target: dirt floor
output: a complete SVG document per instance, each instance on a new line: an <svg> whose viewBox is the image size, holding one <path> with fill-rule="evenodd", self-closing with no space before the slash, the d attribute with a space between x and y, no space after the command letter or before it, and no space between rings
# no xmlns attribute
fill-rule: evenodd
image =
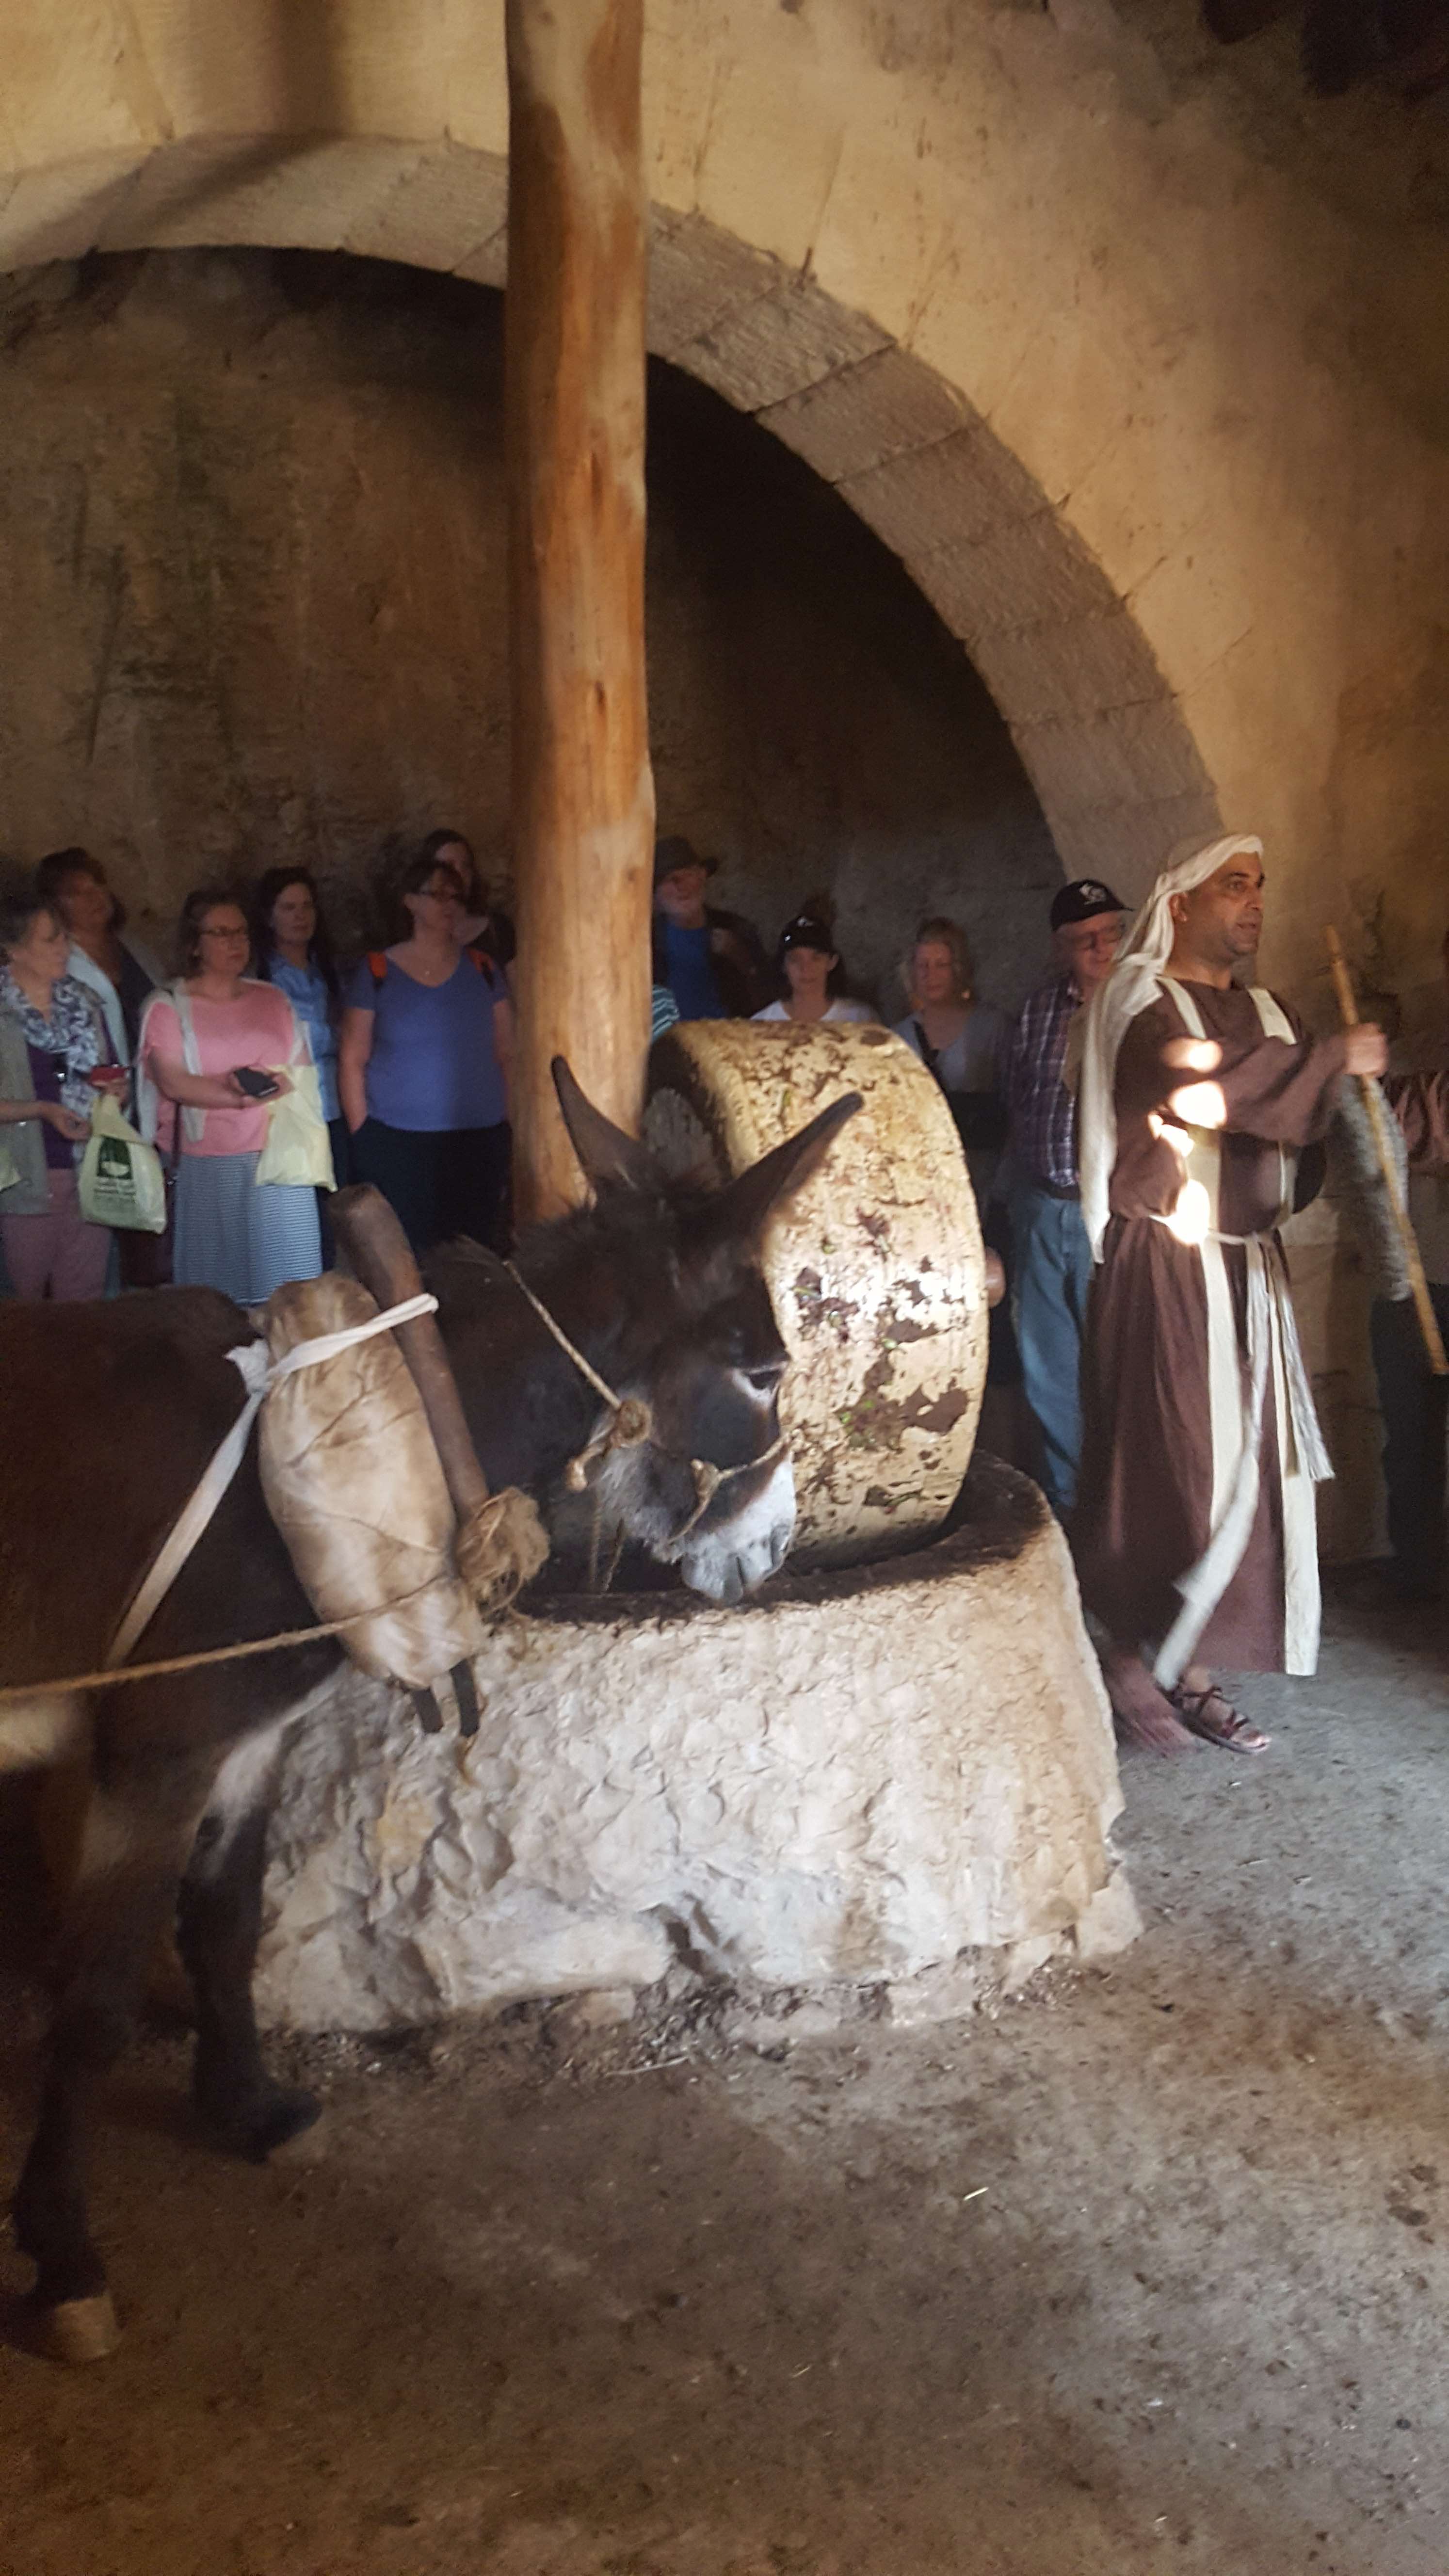
<svg viewBox="0 0 1449 2576"><path fill-rule="evenodd" d="M112 2361L69 2376L24 2354L13 2296L0 2361L0 2567L6 2576L704 2576L1134 2576L1152 2569L1260 2576L1449 2576L1449 1717L1442 1627L1339 1605L1318 1683L1258 1685L1250 1705L1276 1728L1266 1759L1129 1760L1125 1844L1148 1931L1111 1969L1044 1982L999 2013L912 2029L864 2018L831 2035L730 2037L727 1999L695 1992L624 2031L588 2031L577 2008L527 2009L482 2030L283 2051L321 2077L330 2113L313 2160L258 2170L210 2158L180 2115L181 2040L154 2034L112 2096L97 2191L126 2337ZM34 1992L12 1972L2 1986L4 2166L12 2169L34 2078ZM26 2273L8 2246L0 2276L13 2293Z"/></svg>

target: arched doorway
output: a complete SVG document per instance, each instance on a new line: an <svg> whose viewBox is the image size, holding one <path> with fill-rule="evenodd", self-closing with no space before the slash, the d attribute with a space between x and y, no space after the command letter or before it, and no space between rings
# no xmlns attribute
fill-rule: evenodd
<svg viewBox="0 0 1449 2576"><path fill-rule="evenodd" d="M1217 799L1186 720L1136 621L1063 514L958 390L894 342L869 316L843 308L812 280L703 219L655 212L649 340L655 353L709 386L799 454L891 547L981 673L1015 740L1066 872L1109 872L1129 897L1141 890L1173 840L1217 821ZM460 144L206 136L24 174L13 181L0 256L13 266L73 258L91 250L213 244L342 249L500 287L506 275L506 161Z"/></svg>

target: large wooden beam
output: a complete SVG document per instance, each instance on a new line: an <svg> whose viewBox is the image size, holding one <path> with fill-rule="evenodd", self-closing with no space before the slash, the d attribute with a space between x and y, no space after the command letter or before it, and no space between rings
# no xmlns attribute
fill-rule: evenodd
<svg viewBox="0 0 1449 2576"><path fill-rule="evenodd" d="M642 0L507 0L510 150L506 379L512 690L512 813L519 893L518 1056L514 1094L516 1197L521 1218L555 1215L584 1194L548 1076L552 1056L563 1053L594 1103L627 1130L637 1129L649 1028L649 942L654 804L648 745L643 613L646 230L640 135Z"/></svg>

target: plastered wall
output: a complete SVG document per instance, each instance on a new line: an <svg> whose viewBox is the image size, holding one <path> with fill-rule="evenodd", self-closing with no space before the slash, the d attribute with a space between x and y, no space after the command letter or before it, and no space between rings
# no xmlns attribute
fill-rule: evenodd
<svg viewBox="0 0 1449 2576"><path fill-rule="evenodd" d="M830 475L849 481L912 457L920 507L913 527L898 492L888 516L907 561L929 555L962 632L994 580L1008 595L976 639L983 669L1018 737L1064 857L1104 866L1114 843L1140 883L1162 846L1210 805L1267 833L1280 892L1264 956L1270 971L1314 999L1320 918L1331 908L1354 930L1376 906L1392 971L1413 982L1444 910L1449 362L1448 159L1440 132L1376 96L1310 107L1273 42L1225 55L1198 33L1193 0L1054 0L1045 9L967 0L656 0L647 16L646 105L656 241L656 341L682 332L688 355ZM44 0L14 0L0 31L0 254L18 262L125 242L243 240L349 243L479 275L501 276L506 109L497 0L445 0L402 14L382 0L340 0L325 13L248 0L226 9L100 0L79 19ZM971 493L1005 457L1025 479L1007 529L972 530ZM1127 671L1083 567L1100 576L1163 684ZM956 400L976 465L931 499ZM744 303L720 243L779 264L794 304L760 270ZM947 392L931 422L903 396L898 353ZM845 455L830 385L843 374L856 446ZM1030 595L1031 617L1013 632L1010 594Z"/></svg>

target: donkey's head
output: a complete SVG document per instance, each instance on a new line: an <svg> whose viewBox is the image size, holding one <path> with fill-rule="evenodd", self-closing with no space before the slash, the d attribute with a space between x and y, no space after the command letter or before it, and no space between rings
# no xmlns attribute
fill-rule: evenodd
<svg viewBox="0 0 1449 2576"><path fill-rule="evenodd" d="M480 1340L449 1321L453 1299L439 1276L450 1349L490 1482L525 1483L541 1495L557 1535L568 1519L567 1470L579 1459L583 1515L606 1561L620 1540L637 1542L711 1599L733 1602L776 1570L791 1543L795 1514L793 1478L779 1423L778 1399L787 1359L760 1264L767 1222L817 1168L838 1131L862 1103L849 1093L725 1187L713 1192L667 1183L645 1149L593 1108L560 1058L553 1071L565 1122L593 1196L593 1205L525 1237L516 1256L519 1273L578 1354L627 1408L622 1422L528 1306L514 1282L489 1297L488 1368L506 1382L485 1411L473 1401Z"/></svg>
<svg viewBox="0 0 1449 2576"><path fill-rule="evenodd" d="M595 1492L604 1523L679 1569L687 1585L715 1600L734 1601L780 1566L792 1540L795 1517L794 1477L779 1423L778 1399L788 1359L760 1264L768 1221L818 1168L838 1131L862 1104L858 1093L847 1094L721 1190L665 1186L649 1152L592 1107L561 1057L553 1068L562 1113L606 1235L614 1233L617 1287L633 1311L619 1342L614 1392L648 1407L648 1437L603 1451Z"/></svg>

